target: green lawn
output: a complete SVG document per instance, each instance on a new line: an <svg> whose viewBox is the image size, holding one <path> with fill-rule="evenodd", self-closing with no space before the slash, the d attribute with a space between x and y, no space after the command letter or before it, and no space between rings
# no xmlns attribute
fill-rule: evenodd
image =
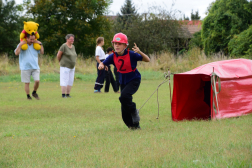
<svg viewBox="0 0 252 168"><path fill-rule="evenodd" d="M156 95L153 96L140 112L141 119L140 124L142 129L134 131L128 129L124 124L121 118L120 105L118 98L119 94L113 93L111 88L110 93L93 94L94 74L86 78L78 74L71 93L72 98L62 99L57 75L42 74L40 87L38 91L41 100L27 101L24 89L24 84L19 81L21 76L11 77L1 77L0 84L0 167L18 167L22 168L35 167L121 167L199 167L252 167L252 115L235 118L224 119L219 121L195 121L173 122L171 118L171 113L168 83L161 86L159 90L160 116L157 120L157 108ZM162 81L162 74L154 74L145 76L138 91L134 96L134 100L139 108Z"/></svg>

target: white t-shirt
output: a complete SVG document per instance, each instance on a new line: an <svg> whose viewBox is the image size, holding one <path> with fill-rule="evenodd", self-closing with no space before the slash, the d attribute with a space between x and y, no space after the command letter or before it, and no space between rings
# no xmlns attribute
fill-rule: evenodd
<svg viewBox="0 0 252 168"><path fill-rule="evenodd" d="M106 54L105 57L105 59L110 55L108 54Z"/></svg>
<svg viewBox="0 0 252 168"><path fill-rule="evenodd" d="M98 56L99 56L100 61L101 60L104 60L105 58L105 54L103 50L100 46L97 46L96 49L95 53L95 57Z"/></svg>

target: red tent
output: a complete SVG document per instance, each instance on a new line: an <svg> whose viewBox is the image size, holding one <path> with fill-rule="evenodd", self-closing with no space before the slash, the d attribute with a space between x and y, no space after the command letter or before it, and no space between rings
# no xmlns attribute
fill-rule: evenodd
<svg viewBox="0 0 252 168"><path fill-rule="evenodd" d="M199 119L215 119L235 117L252 113L252 60L244 59L235 59L229 60L215 62L203 65L190 71L174 75L174 79L172 103L171 107L172 111L172 117L173 121ZM220 81L216 80L218 77Z"/></svg>

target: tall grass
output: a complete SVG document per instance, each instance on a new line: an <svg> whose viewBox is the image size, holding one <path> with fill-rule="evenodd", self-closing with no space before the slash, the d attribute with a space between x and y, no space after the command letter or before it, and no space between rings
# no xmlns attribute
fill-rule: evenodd
<svg viewBox="0 0 252 168"><path fill-rule="evenodd" d="M182 55L175 56L175 55L170 53L164 52L160 54L155 57L151 55L151 60L150 65L151 63L151 69L156 70L166 70L169 68L172 72L177 73L188 71L204 64L206 64L212 62L224 60L228 58L220 53L213 55L207 57L199 48L194 48Z"/></svg>
<svg viewBox="0 0 252 168"><path fill-rule="evenodd" d="M171 53L167 52L163 52L157 55L150 55L151 61L148 63L139 62L138 69L143 71L144 70L165 71L169 68L173 73L178 73L190 70L195 68L201 65L215 61L223 60L228 58L220 53L208 57L198 48L193 48L184 54L177 56ZM20 73L18 62L18 60L14 61L13 59L11 60L5 55L0 55L0 75L11 75ZM87 74L96 74L96 62L94 56L93 58L85 59L80 56L78 56L75 68L76 68L76 73ZM59 73L59 63L56 57L54 58L47 56L39 55L39 65L41 69L41 73Z"/></svg>

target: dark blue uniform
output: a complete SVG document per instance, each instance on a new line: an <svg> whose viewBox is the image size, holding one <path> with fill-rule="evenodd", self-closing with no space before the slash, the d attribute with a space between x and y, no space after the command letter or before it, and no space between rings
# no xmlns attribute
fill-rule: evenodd
<svg viewBox="0 0 252 168"><path fill-rule="evenodd" d="M138 89L140 85L141 79L141 75L137 69L136 70L137 65L137 61L142 61L143 57L139 54L134 52L135 51L129 51L130 61L131 63L131 67L134 71L127 73L122 73L118 72L119 76L119 82L121 86L121 94L119 98L121 105L122 117L125 124L130 128L139 128L139 120L136 120L135 116L136 116L137 109L136 111L136 105L132 100L132 96ZM108 56L104 62L103 60L103 64L107 66L111 64L115 65L113 57L114 57L114 53ZM123 56L128 54L127 48L124 52ZM116 57L118 57L118 53L115 53Z"/></svg>

